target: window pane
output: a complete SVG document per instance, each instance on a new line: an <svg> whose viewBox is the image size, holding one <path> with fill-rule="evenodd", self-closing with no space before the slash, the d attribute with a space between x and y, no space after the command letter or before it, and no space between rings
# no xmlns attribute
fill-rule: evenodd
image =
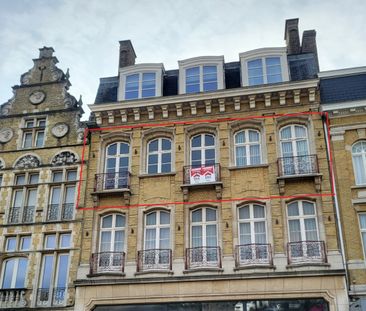
<svg viewBox="0 0 366 311"><path fill-rule="evenodd" d="M24 136L24 141L23 146L24 148L28 148L32 147L32 133L25 133Z"/></svg>
<svg viewBox="0 0 366 311"><path fill-rule="evenodd" d="M288 126L280 130L281 139L290 139L292 135L291 132L291 126Z"/></svg>
<svg viewBox="0 0 366 311"><path fill-rule="evenodd" d="M67 181L75 181L77 178L77 172L75 171L67 171Z"/></svg>
<svg viewBox="0 0 366 311"><path fill-rule="evenodd" d="M248 69L259 68L263 67L262 66L262 59L258 59L254 60L248 61Z"/></svg>
<svg viewBox="0 0 366 311"><path fill-rule="evenodd" d="M169 224L170 222L170 214L167 212L160 212L160 224Z"/></svg>
<svg viewBox="0 0 366 311"><path fill-rule="evenodd" d="M46 236L45 247L47 249L52 249L56 248L56 235L48 235Z"/></svg>
<svg viewBox="0 0 366 311"><path fill-rule="evenodd" d="M250 244L252 243L251 238L251 236L250 223L241 223L239 227L240 233L240 244Z"/></svg>
<svg viewBox="0 0 366 311"><path fill-rule="evenodd" d="M23 236L25 237L21 237L20 250L26 251L24 250L29 250L31 246L31 237L29 236Z"/></svg>
<svg viewBox="0 0 366 311"><path fill-rule="evenodd" d="M51 204L54 205L58 205L60 203L60 199L61 187L53 187L51 190Z"/></svg>
<svg viewBox="0 0 366 311"><path fill-rule="evenodd" d="M250 217L250 211L249 206L245 206L239 209L239 219L249 219Z"/></svg>
<svg viewBox="0 0 366 311"><path fill-rule="evenodd" d="M265 216L265 208L262 206L260 205L256 205L256 204L253 206L254 210L254 218L264 218Z"/></svg>
<svg viewBox="0 0 366 311"><path fill-rule="evenodd" d="M260 145L252 145L249 147L250 151L250 163L251 165L255 165L260 164L261 160L260 159Z"/></svg>
<svg viewBox="0 0 366 311"><path fill-rule="evenodd" d="M171 171L171 164L169 163L167 164L162 164L161 172L164 173L172 172Z"/></svg>
<svg viewBox="0 0 366 311"><path fill-rule="evenodd" d="M164 153L166 154L162 154L162 163L171 163L171 154L169 153Z"/></svg>
<svg viewBox="0 0 366 311"><path fill-rule="evenodd" d="M12 281L14 268L16 261L16 259L6 260L5 265L3 279L2 287L3 289L12 287Z"/></svg>
<svg viewBox="0 0 366 311"><path fill-rule="evenodd" d="M46 120L42 119L39 119L38 122L38 127L45 127L46 123Z"/></svg>
<svg viewBox="0 0 366 311"><path fill-rule="evenodd" d="M216 221L216 210L208 208L206 210L206 221Z"/></svg>
<svg viewBox="0 0 366 311"><path fill-rule="evenodd" d="M153 80L155 80L155 73L143 73L143 82Z"/></svg>
<svg viewBox="0 0 366 311"><path fill-rule="evenodd" d="M148 214L146 217L146 225L155 225L156 223L156 212L155 212Z"/></svg>
<svg viewBox="0 0 366 311"><path fill-rule="evenodd" d="M65 203L66 204L73 204L75 200L75 186L68 186L67 188L66 186Z"/></svg>
<svg viewBox="0 0 366 311"><path fill-rule="evenodd" d="M142 92L142 98L150 97L154 97L155 95L155 88L153 89L143 89Z"/></svg>
<svg viewBox="0 0 366 311"><path fill-rule="evenodd" d="M264 83L263 81L263 77L258 77L254 78L249 78L249 86L258 85L260 85Z"/></svg>
<svg viewBox="0 0 366 311"><path fill-rule="evenodd" d="M217 233L216 226L217 225L207 225L206 228L206 246L217 246L217 236L216 231Z"/></svg>
<svg viewBox="0 0 366 311"><path fill-rule="evenodd" d="M31 176L30 174L29 183L32 184L37 184L39 179L39 174L32 174Z"/></svg>
<svg viewBox="0 0 366 311"><path fill-rule="evenodd" d="M129 154L129 144L127 143L120 143L120 154Z"/></svg>
<svg viewBox="0 0 366 311"><path fill-rule="evenodd" d="M102 252L106 252L111 251L111 231L106 231L101 233L100 250Z"/></svg>
<svg viewBox="0 0 366 311"><path fill-rule="evenodd" d="M160 245L159 245L161 249L166 249L170 248L170 229L168 228L161 228L160 231Z"/></svg>
<svg viewBox="0 0 366 311"><path fill-rule="evenodd" d="M201 222L202 220L202 211L203 210L199 209L192 212L192 222Z"/></svg>
<svg viewBox="0 0 366 311"><path fill-rule="evenodd" d="M201 135L198 135L192 138L191 146L194 147L200 147L201 145Z"/></svg>
<svg viewBox="0 0 366 311"><path fill-rule="evenodd" d="M288 216L299 216L299 213L298 204L299 203L295 202L288 205Z"/></svg>
<svg viewBox="0 0 366 311"><path fill-rule="evenodd" d="M214 136L210 135L207 135L206 133L205 138L205 146L213 146L215 145L215 141Z"/></svg>
<svg viewBox="0 0 366 311"><path fill-rule="evenodd" d="M186 88L186 93L195 93L200 92L200 89L199 84L194 84L190 85L187 85Z"/></svg>
<svg viewBox="0 0 366 311"><path fill-rule="evenodd" d="M36 147L41 147L43 146L44 136L44 132L42 131L38 131L36 135Z"/></svg>
<svg viewBox="0 0 366 311"><path fill-rule="evenodd" d="M192 247L198 247L202 246L202 226L192 226Z"/></svg>
<svg viewBox="0 0 366 311"><path fill-rule="evenodd" d="M240 146L242 147L236 147L236 165L239 166L243 166L247 165L246 150L245 146Z"/></svg>
<svg viewBox="0 0 366 311"><path fill-rule="evenodd" d="M69 255L67 254L63 254L59 255L58 269L57 274L57 278L56 287L61 288L65 288L67 284L68 268Z"/></svg>
<svg viewBox="0 0 366 311"><path fill-rule="evenodd" d="M32 189L28 191L28 195L27 206L35 206L36 204L36 199L37 191L36 189Z"/></svg>
<svg viewBox="0 0 366 311"><path fill-rule="evenodd" d="M307 132L305 127L301 126L295 126L295 137L298 138L306 138L307 136Z"/></svg>
<svg viewBox="0 0 366 311"><path fill-rule="evenodd" d="M267 78L267 83L277 83L282 82L282 76L280 75L268 75Z"/></svg>
<svg viewBox="0 0 366 311"><path fill-rule="evenodd" d="M61 182L62 180L62 174L63 176L62 172L53 172L53 174L52 181L55 182Z"/></svg>
<svg viewBox="0 0 366 311"><path fill-rule="evenodd" d="M19 190L15 192L14 199L13 207L21 207L22 203L23 191L21 190Z"/></svg>
<svg viewBox="0 0 366 311"><path fill-rule="evenodd" d="M192 68L186 69L186 77L189 76L195 75L199 75L199 67L194 67Z"/></svg>
<svg viewBox="0 0 366 311"><path fill-rule="evenodd" d="M34 125L34 121L32 120L27 120L25 123L25 127L28 128L32 128Z"/></svg>
<svg viewBox="0 0 366 311"><path fill-rule="evenodd" d="M366 229L366 214L359 214L360 224L361 229ZM365 246L366 248L366 245Z"/></svg>
<svg viewBox="0 0 366 311"><path fill-rule="evenodd" d="M245 142L245 132L243 131L238 133L235 136L235 142L236 144L240 144Z"/></svg>
<svg viewBox="0 0 366 311"><path fill-rule="evenodd" d="M125 217L122 215L116 215L116 227L125 227Z"/></svg>
<svg viewBox="0 0 366 311"><path fill-rule="evenodd" d="M115 232L114 249L114 251L118 252L122 252L124 248L124 231L122 230L120 230Z"/></svg>
<svg viewBox="0 0 366 311"><path fill-rule="evenodd" d="M24 288L25 286L25 281L27 269L27 265L28 261L26 258L19 258L18 261L18 268L16 278L15 288Z"/></svg>
<svg viewBox="0 0 366 311"><path fill-rule="evenodd" d="M60 237L60 248L67 248L71 247L71 234L67 233L68 234L61 234Z"/></svg>
<svg viewBox="0 0 366 311"><path fill-rule="evenodd" d="M192 154L192 161L201 161L201 151L199 150L193 150L191 154Z"/></svg>
<svg viewBox="0 0 366 311"><path fill-rule="evenodd" d="M148 148L149 152L154 152L158 150L158 139L156 139L154 140L149 143L149 147Z"/></svg>
<svg viewBox="0 0 366 311"><path fill-rule="evenodd" d="M6 240L6 251L15 251L16 249L16 237L8 237Z"/></svg>
<svg viewBox="0 0 366 311"><path fill-rule="evenodd" d="M290 242L294 242L301 241L301 235L300 224L299 220L289 220L289 226L290 238Z"/></svg>
<svg viewBox="0 0 366 311"><path fill-rule="evenodd" d="M249 142L259 142L259 132L253 130L249 130Z"/></svg>
<svg viewBox="0 0 366 311"><path fill-rule="evenodd" d="M152 154L154 155L149 155L148 158L148 164L150 165L159 163L158 162L158 155L156 154Z"/></svg>
<svg viewBox="0 0 366 311"><path fill-rule="evenodd" d="M318 239L317 233L316 222L315 218L310 218L312 219L304 219L305 230L306 232L306 237L305 237L307 241L317 241Z"/></svg>
<svg viewBox="0 0 366 311"><path fill-rule="evenodd" d="M156 164L150 165L149 163L148 168L148 174L154 174L158 173L158 165Z"/></svg>
<svg viewBox="0 0 366 311"><path fill-rule="evenodd" d="M25 175L17 175L16 178L16 185L24 185L25 183Z"/></svg>
<svg viewBox="0 0 366 311"><path fill-rule="evenodd" d="M107 148L107 153L108 157L110 155L116 155L117 149L117 144L115 143L116 144L109 145Z"/></svg>
<svg viewBox="0 0 366 311"><path fill-rule="evenodd" d="M126 77L126 81L127 83L138 82L139 80L139 75L137 74L131 74L133 75L129 75Z"/></svg>
<svg viewBox="0 0 366 311"><path fill-rule="evenodd" d="M309 202L303 201L303 211L304 215L315 215L315 213L314 204Z"/></svg>
<svg viewBox="0 0 366 311"><path fill-rule="evenodd" d="M102 222L102 228L112 228L112 220L113 216L112 215L108 215L110 216L103 217Z"/></svg>
<svg viewBox="0 0 366 311"><path fill-rule="evenodd" d="M171 141L168 139L162 139L162 150L171 150Z"/></svg>
<svg viewBox="0 0 366 311"><path fill-rule="evenodd" d="M41 286L41 288L49 288L51 283L52 274L53 266L53 262L54 258L53 255L51 256L46 256L44 257L43 274Z"/></svg>
<svg viewBox="0 0 366 311"><path fill-rule="evenodd" d="M156 228L152 228L154 229L146 229L145 234L145 249L152 249L156 247Z"/></svg>
<svg viewBox="0 0 366 311"><path fill-rule="evenodd" d="M218 89L216 80L215 82L205 82L203 85L203 91L207 92L208 91L214 91Z"/></svg>

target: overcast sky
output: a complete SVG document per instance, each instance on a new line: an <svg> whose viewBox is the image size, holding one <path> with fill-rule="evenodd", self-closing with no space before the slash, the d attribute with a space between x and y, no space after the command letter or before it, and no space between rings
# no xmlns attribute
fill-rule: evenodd
<svg viewBox="0 0 366 311"><path fill-rule="evenodd" d="M276 46L284 46L284 27L286 19L298 17L300 30L316 29L320 66L321 70L327 70L361 66L366 66L366 0L303 0L299 1L281 0L263 1L257 0L0 0L0 104L6 102L12 95L11 86L19 84L20 75L32 67L32 59L39 56L38 48L45 46L52 46L59 61L58 67L64 70L70 68L71 94L78 98L82 93L84 104L93 104L100 77L117 75L119 40L132 39L138 63L163 62L166 69L174 69L178 67L177 61L195 56L210 55L224 55L226 62L238 61L238 54L256 48Z"/></svg>

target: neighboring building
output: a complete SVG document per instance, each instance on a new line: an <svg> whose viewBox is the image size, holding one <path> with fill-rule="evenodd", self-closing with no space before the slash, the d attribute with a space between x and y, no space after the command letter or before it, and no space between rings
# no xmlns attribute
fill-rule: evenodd
<svg viewBox="0 0 366 311"><path fill-rule="evenodd" d="M336 181L336 187L344 236L349 284L349 293L352 306L351 310L366 310L366 206L366 67L330 71L319 73L322 109L329 114L331 139Z"/></svg>
<svg viewBox="0 0 366 311"><path fill-rule="evenodd" d="M300 45L297 19L286 21L285 36L287 47L260 49L239 54L239 62L225 63L223 56L206 56L179 61L179 70L165 70L163 64L135 64L136 55L130 41L120 41L119 76L101 79L95 103L90 106L94 122L89 122L90 158L87 174L82 250L76 285L75 310L311 310L349 310L345 274L338 238L327 151L325 120L319 113L320 98L317 75L318 70L315 31L305 31Z"/></svg>
<svg viewBox="0 0 366 311"><path fill-rule="evenodd" d="M0 308L5 310L37 308L44 310L73 310L75 294L74 282L80 257L81 231L81 218L77 216L75 208L83 144L83 130L80 120L82 112L81 103L68 93L70 84L69 75L56 67L57 58L53 56L54 49L45 47L40 49L40 57L34 60L34 67L21 76L21 85L13 87L14 97L0 107L0 246L1 250L0 263Z"/></svg>

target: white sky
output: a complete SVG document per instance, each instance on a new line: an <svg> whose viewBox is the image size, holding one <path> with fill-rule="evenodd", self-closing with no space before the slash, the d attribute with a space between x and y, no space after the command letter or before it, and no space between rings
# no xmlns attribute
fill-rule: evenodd
<svg viewBox="0 0 366 311"><path fill-rule="evenodd" d="M0 105L12 97L11 86L19 84L20 75L32 67L32 59L39 56L38 48L45 46L52 46L59 61L58 67L64 70L70 68L72 86L69 92L77 98L82 94L84 104L93 104L100 77L117 75L119 40L131 39L137 55L136 63L163 62L166 70L178 68L177 60L204 55L224 55L226 62L239 61L238 53L257 48L275 46L284 46L284 27L286 19L299 17L300 38L303 30L313 29L317 30L317 39L320 68L326 70L362 66L366 65L366 0L360 0L270 0L97 0L0 0Z"/></svg>

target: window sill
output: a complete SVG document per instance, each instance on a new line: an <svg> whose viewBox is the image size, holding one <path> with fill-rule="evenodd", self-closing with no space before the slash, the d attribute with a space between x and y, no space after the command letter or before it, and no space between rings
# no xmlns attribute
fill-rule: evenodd
<svg viewBox="0 0 366 311"><path fill-rule="evenodd" d="M235 267L233 270L235 271L246 270L257 269L270 270L274 270L277 268L273 265L267 264L252 264L254 265L250 265Z"/></svg>
<svg viewBox="0 0 366 311"><path fill-rule="evenodd" d="M87 274L88 279L89 278L103 276L113 276L124 277L125 275L125 273L123 272L98 272L100 273Z"/></svg>
<svg viewBox="0 0 366 311"><path fill-rule="evenodd" d="M286 266L286 269L295 269L301 267L307 267L311 266L320 267L330 267L330 265L329 263L313 262L306 262L302 263L298 263L290 264Z"/></svg>
<svg viewBox="0 0 366 311"><path fill-rule="evenodd" d="M231 171L247 169L265 168L267 168L269 167L269 164L260 164L258 165L241 166L232 166L228 167L228 170Z"/></svg>
<svg viewBox="0 0 366 311"><path fill-rule="evenodd" d="M311 173L309 174L302 174L290 175L278 176L277 179L278 180L294 179L299 178L306 178L317 177L321 177L324 175L320 173Z"/></svg>
<svg viewBox="0 0 366 311"><path fill-rule="evenodd" d="M135 276L141 275L152 274L163 274L172 275L175 273L171 270L147 270L145 271L135 272Z"/></svg>
<svg viewBox="0 0 366 311"><path fill-rule="evenodd" d="M361 184L363 185L357 185L351 186L351 189L366 189L366 184Z"/></svg>
<svg viewBox="0 0 366 311"><path fill-rule="evenodd" d="M202 267L198 268L195 268L183 270L183 272L184 274L200 272L223 272L224 270L223 268L207 267Z"/></svg>
<svg viewBox="0 0 366 311"><path fill-rule="evenodd" d="M176 174L176 172L171 172L167 173L163 173L147 174L142 174L138 175L138 178L142 178L140 179L147 178L161 177L170 176L175 176Z"/></svg>

